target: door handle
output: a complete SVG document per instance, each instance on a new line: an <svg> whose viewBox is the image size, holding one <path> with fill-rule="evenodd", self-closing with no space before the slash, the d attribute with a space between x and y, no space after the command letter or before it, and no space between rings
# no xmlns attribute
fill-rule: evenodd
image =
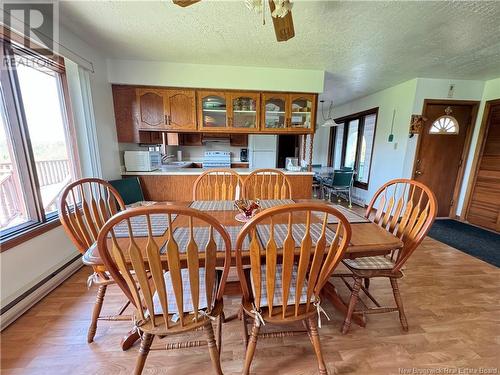
<svg viewBox="0 0 500 375"><path fill-rule="evenodd" d="M419 170L416 170L415 173L416 176L419 176L423 174L423 172Z"/></svg>

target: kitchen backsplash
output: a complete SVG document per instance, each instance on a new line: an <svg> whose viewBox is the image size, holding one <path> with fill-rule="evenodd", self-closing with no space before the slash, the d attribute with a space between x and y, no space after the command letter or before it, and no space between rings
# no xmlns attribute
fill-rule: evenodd
<svg viewBox="0 0 500 375"><path fill-rule="evenodd" d="M167 154L177 156L177 151L181 149L183 160L190 161L202 161L205 151L231 151L231 160L234 162L240 162L240 151L242 147L238 147L230 146L229 140L226 142L208 142L201 146L167 146ZM126 143L120 143L119 146L121 162L122 166L124 164L123 157L124 151L147 150L148 146L140 146L136 144Z"/></svg>

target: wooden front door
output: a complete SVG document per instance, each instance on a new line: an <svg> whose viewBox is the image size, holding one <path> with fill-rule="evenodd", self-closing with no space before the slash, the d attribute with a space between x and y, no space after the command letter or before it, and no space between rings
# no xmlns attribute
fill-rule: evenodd
<svg viewBox="0 0 500 375"><path fill-rule="evenodd" d="M471 129L476 116L477 102L464 102L425 100L423 111L423 117L427 119L425 125L421 131L414 169L414 179L426 184L435 193L438 203L438 217L448 217L454 215L457 195L463 172L461 167L467 152ZM456 128L453 127L453 121L448 121L451 117L456 119Z"/></svg>
<svg viewBox="0 0 500 375"><path fill-rule="evenodd" d="M497 100L487 103L485 111L484 135L482 139L475 177L473 183L471 196L467 213L467 220L474 224L498 231L500 231L500 100Z"/></svg>

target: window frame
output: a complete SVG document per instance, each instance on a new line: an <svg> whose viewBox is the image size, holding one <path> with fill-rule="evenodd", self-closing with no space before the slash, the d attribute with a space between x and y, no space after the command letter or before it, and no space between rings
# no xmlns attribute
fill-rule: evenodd
<svg viewBox="0 0 500 375"><path fill-rule="evenodd" d="M47 215L44 210L34 156L30 138L28 125L22 100L21 90L16 70L10 63L8 67L4 66L5 71L1 76L2 91L5 103L5 112L7 123L7 129L11 138L16 159L12 161L17 163L27 211L30 219L26 222L3 231L0 237L0 252L8 250L61 225L58 215L53 213ZM68 145L71 155L70 167L77 179L81 174L80 164L76 139L76 133L73 121L67 79L63 59L58 56L51 58L38 55L32 51L25 48L15 40L9 40L0 35L3 46L2 56L10 61L14 61L15 55L29 54L34 58L42 60L58 75L61 97L61 108L63 119L67 128L68 136Z"/></svg>
<svg viewBox="0 0 500 375"><path fill-rule="evenodd" d="M365 117L371 115L375 115L375 122L373 136L373 144L370 157L370 166L368 172L367 182L361 182L357 180L357 175L354 176L354 186L361 189L368 190L371 173L371 167L373 160L373 154L375 147L375 142L378 119L378 115L379 107L375 107L370 109L334 119L337 124L343 124L344 127L342 141L341 162L340 164L342 168L345 162L349 125L351 121L358 120L358 130L356 150L354 166L354 170L358 172L359 168L360 157L362 142L362 136L364 132L365 122ZM337 131L337 127L332 127L330 130L329 141L328 164L329 168L333 166L333 155L335 151L335 140Z"/></svg>

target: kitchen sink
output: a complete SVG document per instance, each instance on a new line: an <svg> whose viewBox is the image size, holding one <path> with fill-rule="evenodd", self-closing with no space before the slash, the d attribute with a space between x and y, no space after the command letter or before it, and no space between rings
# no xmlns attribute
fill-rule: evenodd
<svg viewBox="0 0 500 375"><path fill-rule="evenodd" d="M161 168L163 170L167 169L182 168L189 168L191 167L193 163L192 162L182 161L173 161L162 165Z"/></svg>

